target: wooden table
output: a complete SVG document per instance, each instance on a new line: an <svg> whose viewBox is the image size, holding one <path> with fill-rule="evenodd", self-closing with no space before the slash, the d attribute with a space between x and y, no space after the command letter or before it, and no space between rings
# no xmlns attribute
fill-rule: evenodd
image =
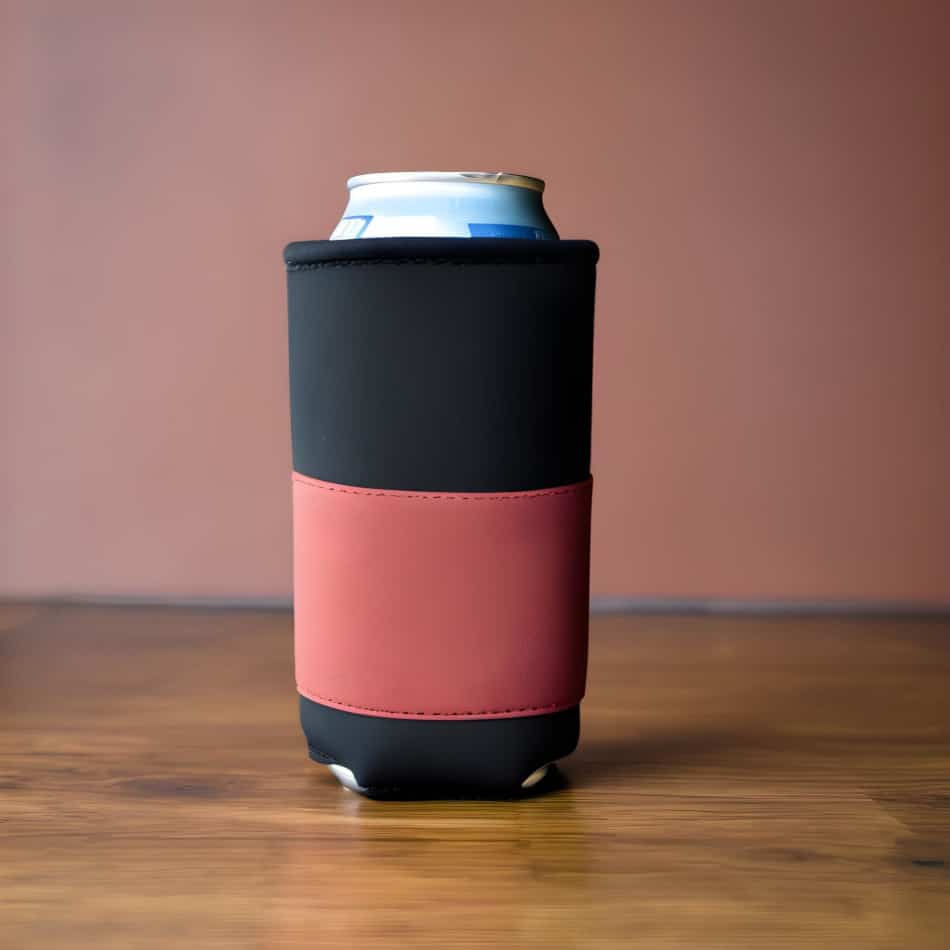
<svg viewBox="0 0 950 950"><path fill-rule="evenodd" d="M541 797L509 802L376 802L355 796L307 759L297 724L291 665L291 618L286 612L8 605L0 608L0 947L89 947L762 947L944 948L950 945L950 622L938 619L607 616L595 618L581 750L565 763L566 787Z"/></svg>

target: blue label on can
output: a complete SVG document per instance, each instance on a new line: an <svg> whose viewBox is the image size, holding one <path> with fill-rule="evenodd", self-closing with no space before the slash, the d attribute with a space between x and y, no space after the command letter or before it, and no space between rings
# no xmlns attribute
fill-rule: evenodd
<svg viewBox="0 0 950 950"><path fill-rule="evenodd" d="M343 217L333 235L334 239L342 239L347 240L360 238L372 220L373 215L358 215L354 216Z"/></svg>
<svg viewBox="0 0 950 950"><path fill-rule="evenodd" d="M470 223L468 227L471 237L521 238L526 239L544 239L548 236L543 230L528 226L504 224Z"/></svg>

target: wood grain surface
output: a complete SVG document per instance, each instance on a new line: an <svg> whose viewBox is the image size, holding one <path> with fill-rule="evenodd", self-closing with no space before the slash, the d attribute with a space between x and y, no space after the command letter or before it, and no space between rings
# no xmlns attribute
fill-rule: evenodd
<svg viewBox="0 0 950 950"><path fill-rule="evenodd" d="M291 618L286 612L46 606L0 606L0 947L72 947L755 947L942 948L950 946L950 623L937 619L598 616L593 622L591 670L580 751L564 763L564 786L541 796L513 801L374 802L343 790L325 769L308 761L297 723L291 664Z"/></svg>

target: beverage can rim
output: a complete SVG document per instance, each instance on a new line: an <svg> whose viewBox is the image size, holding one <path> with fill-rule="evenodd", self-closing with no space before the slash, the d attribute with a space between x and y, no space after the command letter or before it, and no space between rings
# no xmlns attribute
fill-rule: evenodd
<svg viewBox="0 0 950 950"><path fill-rule="evenodd" d="M544 191L545 183L542 179L521 174L506 172L457 171L452 172L436 171L423 171L419 172L402 172L368 173L350 177L347 181L348 191L364 185L421 182L455 182L505 185L524 188L540 193Z"/></svg>

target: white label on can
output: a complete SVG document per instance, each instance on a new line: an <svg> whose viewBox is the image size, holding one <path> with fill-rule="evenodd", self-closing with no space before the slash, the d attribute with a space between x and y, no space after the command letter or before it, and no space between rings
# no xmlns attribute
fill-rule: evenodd
<svg viewBox="0 0 950 950"><path fill-rule="evenodd" d="M385 215L377 215L372 226L366 233L361 235L367 237L424 237L445 235L447 225L434 215L402 215L390 217Z"/></svg>

